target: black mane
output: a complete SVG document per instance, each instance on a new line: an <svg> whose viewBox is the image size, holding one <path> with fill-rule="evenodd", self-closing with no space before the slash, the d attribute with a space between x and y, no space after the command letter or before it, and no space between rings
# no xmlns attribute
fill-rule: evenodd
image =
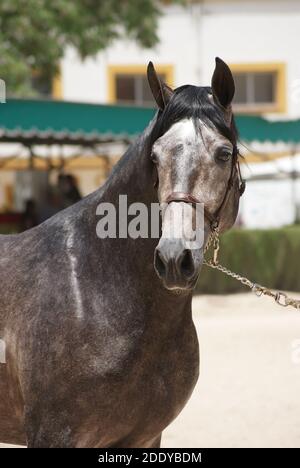
<svg viewBox="0 0 300 468"><path fill-rule="evenodd" d="M199 129L199 118L207 127L215 128L226 138L230 140L234 147L236 147L237 141L237 131L233 116L229 127L225 119L225 113L222 108L215 104L211 98L212 92L211 87L198 87L190 85L186 85L180 87L175 90L173 95L164 110L159 112L157 120L152 132L152 141L153 143L161 136L169 130L172 125L186 118L193 119L196 129Z"/></svg>

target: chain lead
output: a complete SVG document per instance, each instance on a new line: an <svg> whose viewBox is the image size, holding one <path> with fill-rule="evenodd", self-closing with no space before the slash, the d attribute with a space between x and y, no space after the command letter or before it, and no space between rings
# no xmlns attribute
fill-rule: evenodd
<svg viewBox="0 0 300 468"><path fill-rule="evenodd" d="M279 291L274 291L256 283L254 283L247 278L240 275L236 273L221 265L218 260L218 255L220 247L219 234L218 228L216 226L212 231L205 248L205 254L212 244L213 246L213 258L210 260L204 260L203 264L217 270L234 279L238 281L242 284L246 286L250 289L259 297L266 295L273 298L277 304L283 307L291 306L300 311L300 300L295 299L288 296L284 293Z"/></svg>

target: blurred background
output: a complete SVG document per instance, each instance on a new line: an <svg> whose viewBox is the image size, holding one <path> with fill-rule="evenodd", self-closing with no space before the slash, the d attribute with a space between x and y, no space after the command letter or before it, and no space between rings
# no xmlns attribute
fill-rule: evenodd
<svg viewBox="0 0 300 468"><path fill-rule="evenodd" d="M219 55L231 66L236 84L234 107L240 138L239 148L243 156L242 171L247 183L246 195L242 197L238 224L243 230L229 234L222 252L228 264L270 286L299 290L300 276L293 271L284 278L281 273L288 256L293 266L297 247L298 229L277 229L298 224L300 217L300 58L298 50L300 35L300 2L296 0L220 0L178 1L134 0L129 1L101 0L61 1L31 0L2 0L0 6L0 177L0 233L18 232L30 228L99 187L105 180L128 145L145 127L154 113L153 102L145 76L146 64L152 60L161 76L169 85L175 87L185 84L208 85L214 68L214 58ZM203 292L226 292L238 290L240 286L210 271L198 288ZM278 254L273 260L272 269L266 267L266 260L275 249ZM241 249L236 250L236 242L241 242Z"/></svg>
<svg viewBox="0 0 300 468"><path fill-rule="evenodd" d="M101 186L127 147L147 125L155 111L146 78L146 64L152 59L161 77L172 87L188 84L209 85L214 67L214 56L220 56L232 69L236 85L234 108L239 133L242 173L247 182L236 227L221 238L221 259L225 265L257 282L273 288L300 292L299 258L300 237L300 2L296 0L179 0L175 1L137 0L0 0L0 233L13 233L29 229ZM222 446L299 446L300 338L299 311L282 309L268 299L242 293L244 286L204 267L196 291L203 293L194 300L194 317L201 343L201 378L189 406L167 431L163 440L165 446L177 447Z"/></svg>

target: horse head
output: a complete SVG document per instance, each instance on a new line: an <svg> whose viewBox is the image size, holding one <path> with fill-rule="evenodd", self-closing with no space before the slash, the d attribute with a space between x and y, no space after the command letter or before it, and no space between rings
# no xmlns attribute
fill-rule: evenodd
<svg viewBox="0 0 300 468"><path fill-rule="evenodd" d="M217 229L222 232L230 228L236 220L242 187L239 168L237 142L237 133L231 106L235 90L233 76L228 66L220 59L216 57L216 65L212 78L211 87L201 87L186 85L173 90L159 78L151 61L148 66L148 80L154 98L158 106L158 113L151 137L151 158L157 178L156 184L158 199L163 208L162 213L162 235L155 250L154 265L157 274L167 289L183 290L192 289L195 285L203 260L204 247L212 231ZM196 221L197 207L200 203L203 208L203 223L199 226ZM196 232L202 229L202 242L194 242L196 225Z"/></svg>

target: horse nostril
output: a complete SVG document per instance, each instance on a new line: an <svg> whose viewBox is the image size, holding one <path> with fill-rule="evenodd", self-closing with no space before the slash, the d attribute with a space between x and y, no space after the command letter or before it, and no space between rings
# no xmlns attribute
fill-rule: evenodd
<svg viewBox="0 0 300 468"><path fill-rule="evenodd" d="M179 260L178 265L181 272L187 277L191 277L194 275L195 271L195 267L192 255L191 250L184 250L184 251Z"/></svg>
<svg viewBox="0 0 300 468"><path fill-rule="evenodd" d="M155 266L156 270L160 277L165 277L166 273L166 266L162 256L161 255L159 251L159 250L156 249L155 252Z"/></svg>

